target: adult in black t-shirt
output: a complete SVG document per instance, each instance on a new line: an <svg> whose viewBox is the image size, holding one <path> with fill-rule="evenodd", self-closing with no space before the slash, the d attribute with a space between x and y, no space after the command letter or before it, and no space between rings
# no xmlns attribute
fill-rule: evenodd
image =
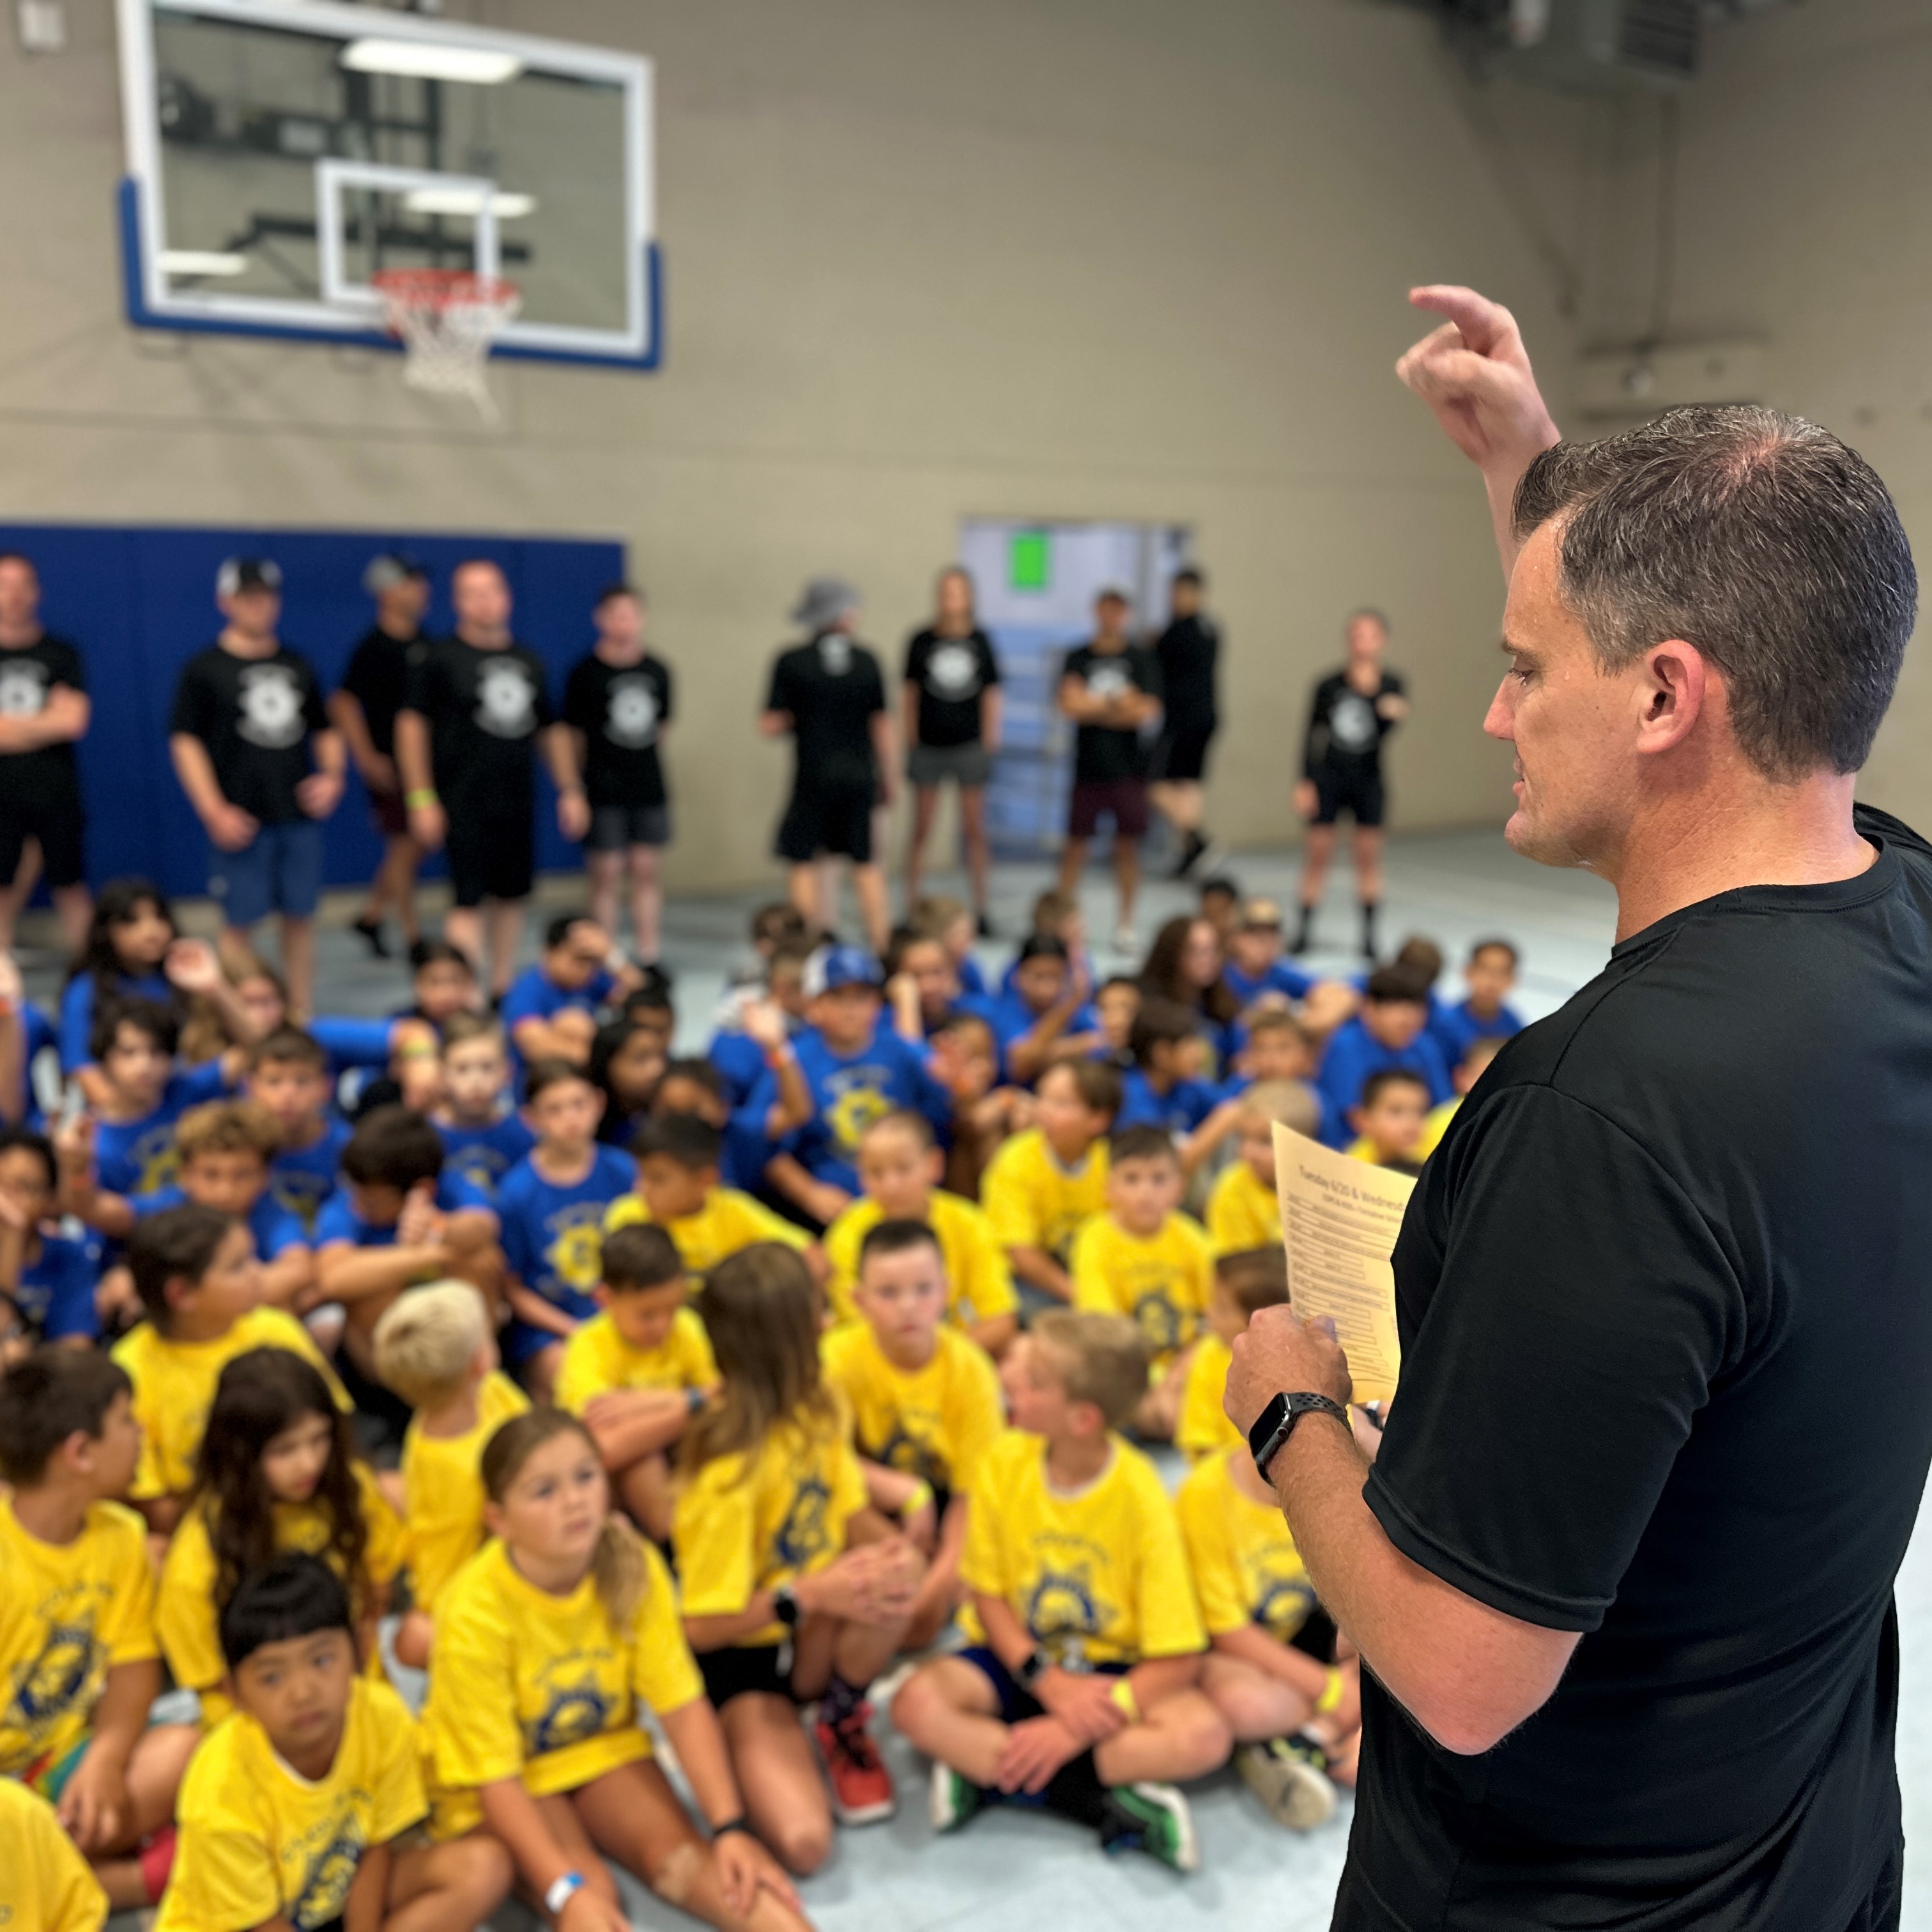
<svg viewBox="0 0 1932 1932"><path fill-rule="evenodd" d="M902 688L909 780L914 789L914 814L907 858L907 904L919 902L924 852L938 810L940 788L950 780L958 787L961 834L975 912L982 936L990 932L987 911L990 850L986 830L985 790L1000 743L1001 722L1000 674L993 644L975 619L972 578L956 565L940 572L936 584L936 611L932 623L914 634L908 641Z"/></svg>
<svg viewBox="0 0 1932 1932"><path fill-rule="evenodd" d="M1308 950L1334 848L1336 818L1345 810L1353 818L1352 852L1360 913L1362 953L1372 960L1376 952L1376 924L1382 895L1385 790L1380 760L1383 742L1408 713L1402 680L1383 668L1390 628L1382 613L1364 609L1351 614L1345 628L1348 658L1343 668L1320 680L1315 688L1304 747L1303 775L1294 789L1294 808L1307 822L1300 896L1300 922L1292 950L1298 954Z"/></svg>
<svg viewBox="0 0 1932 1932"><path fill-rule="evenodd" d="M585 844L590 882L590 916L614 938L620 934L620 885L627 877L637 958L646 965L658 960L662 899L658 855L671 836L671 816L660 754L673 717L673 680L670 668L645 644L646 608L643 592L628 584L616 584L601 593L592 614L598 635L592 651L574 665L567 681L562 716L584 780L590 811Z"/></svg>
<svg viewBox="0 0 1932 1932"><path fill-rule="evenodd" d="M323 854L322 822L340 802L346 762L342 739L329 724L316 678L306 658L285 647L278 636L282 576L272 559L234 558L224 562L217 577L216 601L225 622L214 643L188 661L178 676L170 722L170 750L177 776L210 841L209 891L221 905L229 941L244 948L252 928L272 912L280 914L281 956L290 1016L302 1024L314 1013L314 916L320 893Z"/></svg>
<svg viewBox="0 0 1932 1932"><path fill-rule="evenodd" d="M375 827L385 842L384 855L363 910L352 925L376 957L390 956L382 927L386 910L393 906L407 950L419 935L413 892L421 854L409 832L406 811L394 758L394 719L404 698L410 659L423 642L422 622L431 595L429 574L423 566L402 556L386 554L374 558L364 573L364 589L376 601L375 621L352 653L340 687L327 699L328 712L368 790Z"/></svg>
<svg viewBox="0 0 1932 1932"><path fill-rule="evenodd" d="M0 553L0 952L11 952L14 922L44 869L67 946L77 954L86 942L92 904L85 878L83 808L73 746L88 730L92 712L80 652L69 640L45 632L39 620L40 587L35 566L24 554ZM38 860L26 856L29 841L38 848Z"/></svg>
<svg viewBox="0 0 1932 1932"><path fill-rule="evenodd" d="M425 644L410 664L404 701L395 722L395 754L414 840L426 852L447 846L454 902L443 934L481 969L488 952L488 984L496 996L506 992L517 970L524 911L534 875L535 756L540 738L558 788L558 823L566 838L580 839L588 826L588 809L566 734L554 721L542 658L512 635L512 592L498 565L478 558L457 566L450 587L457 627L453 637Z"/></svg>
<svg viewBox="0 0 1932 1932"><path fill-rule="evenodd" d="M1125 957L1135 952L1134 909L1138 883L1138 842L1148 831L1148 755L1142 734L1160 715L1163 693L1159 663L1153 651L1132 640L1128 628L1131 608L1124 592L1104 589L1095 600L1096 632L1092 639L1068 652L1063 662L1058 693L1058 708L1076 724L1075 764L1066 838L1060 864L1059 890L1068 896L1076 896L1090 842L1104 817L1112 820L1113 861L1119 895L1114 949Z"/></svg>
<svg viewBox="0 0 1932 1932"><path fill-rule="evenodd" d="M777 854L789 863L791 902L814 927L828 930L836 922L836 892L821 892L818 862L821 857L848 858L868 944L882 954L890 928L884 873L874 857L874 809L893 802L892 738L880 662L872 650L854 640L860 602L857 591L839 578L812 579L791 617L809 632L809 642L782 651L776 660L760 729L766 736L793 736L796 749L793 793L776 838Z"/></svg>
<svg viewBox="0 0 1932 1932"><path fill-rule="evenodd" d="M1468 290L1418 292L1452 320L1405 358L1402 372L1483 468L1510 572L1504 678L1484 728L1515 748L1517 804L1506 836L1526 856L1598 871L1618 892L1617 942L1606 970L1564 1008L1505 1043L1420 1175L1394 1255L1401 1383L1372 1465L1341 1419L1313 1408L1274 1440L1292 1397L1350 1396L1347 1363L1327 1333L1269 1310L1235 1346L1227 1411L1256 1439L1322 1603L1360 1650L1364 1730L1354 1826L1334 1922L1342 1932L1515 1932L1615 1925L1622 1932L1876 1932L1899 1925L1903 1850L1894 1748L1899 1665L1893 1582L1915 1525L1932 1445L1932 848L1893 819L1853 804L1854 779L1891 698L1916 605L1910 550L1883 484L1855 453L1817 428L1756 408L1682 410L1594 446L1557 445L1511 317Z"/></svg>
<svg viewBox="0 0 1932 1932"><path fill-rule="evenodd" d="M1155 644L1166 696L1162 732L1154 760L1153 802L1180 836L1180 848L1172 877L1186 878L1208 854L1212 842L1203 829L1203 787L1209 746L1219 725L1217 679L1221 638L1218 626L1202 607L1204 578L1198 568L1187 566L1175 573L1170 590L1170 621Z"/></svg>

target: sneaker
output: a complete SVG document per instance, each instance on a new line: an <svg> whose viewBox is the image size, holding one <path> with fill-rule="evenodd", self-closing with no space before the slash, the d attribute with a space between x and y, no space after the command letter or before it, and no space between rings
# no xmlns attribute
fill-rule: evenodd
<svg viewBox="0 0 1932 1932"><path fill-rule="evenodd" d="M1326 1823L1336 1810L1336 1790L1327 1775L1327 1758L1319 1746L1307 1738L1294 1737L1241 1745L1234 1752L1235 1768L1279 1823L1292 1829L1306 1832Z"/></svg>
<svg viewBox="0 0 1932 1932"><path fill-rule="evenodd" d="M986 1802L983 1790L937 1760L932 1766L928 1809L929 1821L934 1831L941 1833L956 1829L975 1815Z"/></svg>
<svg viewBox="0 0 1932 1932"><path fill-rule="evenodd" d="M1192 872L1210 850L1210 842L1198 831L1192 831L1185 835L1184 842L1171 875L1176 880L1185 880Z"/></svg>
<svg viewBox="0 0 1932 1932"><path fill-rule="evenodd" d="M870 1705L861 1704L838 1723L815 1722L814 1729L831 1784L833 1811L839 1823L853 1826L883 1820L892 1816L897 1806L894 1785L867 1727L871 1713Z"/></svg>
<svg viewBox="0 0 1932 1932"><path fill-rule="evenodd" d="M1176 1787L1166 1784L1144 1782L1111 1789L1107 1794L1108 1821L1102 1828L1102 1846L1109 1852L1138 1849L1180 1873L1197 1870L1201 1860L1198 1842L1186 1799Z"/></svg>
<svg viewBox="0 0 1932 1932"><path fill-rule="evenodd" d="M361 916L352 922L351 929L362 938L374 957L381 959L390 958L392 954L386 938L381 920Z"/></svg>

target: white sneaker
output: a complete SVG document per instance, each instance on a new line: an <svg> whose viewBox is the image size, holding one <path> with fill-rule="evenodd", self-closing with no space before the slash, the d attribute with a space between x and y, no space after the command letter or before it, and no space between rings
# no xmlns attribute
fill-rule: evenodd
<svg viewBox="0 0 1932 1932"><path fill-rule="evenodd" d="M1336 1790L1326 1774L1326 1756L1311 1740L1300 1738L1281 1738L1265 1743L1239 1745L1234 1754L1236 1769L1278 1822L1292 1829L1306 1832L1327 1822L1336 1810Z"/></svg>

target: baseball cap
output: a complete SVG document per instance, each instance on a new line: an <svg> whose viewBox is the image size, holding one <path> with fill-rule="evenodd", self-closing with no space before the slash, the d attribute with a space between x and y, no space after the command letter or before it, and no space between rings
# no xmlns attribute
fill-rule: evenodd
<svg viewBox="0 0 1932 1932"><path fill-rule="evenodd" d="M1262 896L1247 899L1242 908L1238 926L1244 930L1280 930L1284 924L1281 908L1276 902Z"/></svg>
<svg viewBox="0 0 1932 1932"><path fill-rule="evenodd" d="M809 997L855 985L877 988L883 982L883 974L878 962L869 952L855 946L837 946L829 948L808 964L805 989Z"/></svg>
<svg viewBox="0 0 1932 1932"><path fill-rule="evenodd" d="M230 557L222 562L218 574L216 591L218 596L230 597L242 591L258 589L279 592L282 586L282 574L278 565L272 559L254 557Z"/></svg>
<svg viewBox="0 0 1932 1932"><path fill-rule="evenodd" d="M429 574L425 566L400 552L378 554L367 566L362 580L364 592L373 598L407 580L426 578Z"/></svg>

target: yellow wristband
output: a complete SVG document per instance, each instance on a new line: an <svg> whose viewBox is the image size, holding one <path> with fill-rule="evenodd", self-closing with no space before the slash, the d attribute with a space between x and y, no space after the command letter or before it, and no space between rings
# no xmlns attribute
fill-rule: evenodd
<svg viewBox="0 0 1932 1932"><path fill-rule="evenodd" d="M1124 1675L1115 1678L1111 1688L1110 1694L1112 1700L1132 1724L1142 1721L1142 1714L1130 1678Z"/></svg>
<svg viewBox="0 0 1932 1932"><path fill-rule="evenodd" d="M404 800L406 808L411 809L435 806L439 802L438 795L433 788L420 788L406 793Z"/></svg>
<svg viewBox="0 0 1932 1932"><path fill-rule="evenodd" d="M1315 1706L1317 1714L1327 1714L1333 1712L1340 1706L1346 1692L1346 1679L1344 1673L1340 1668L1332 1667L1328 1672L1324 1688Z"/></svg>
<svg viewBox="0 0 1932 1932"><path fill-rule="evenodd" d="M903 1520L935 1502L934 1492L929 1482L922 1478L915 1485L901 1507L899 1514Z"/></svg>

